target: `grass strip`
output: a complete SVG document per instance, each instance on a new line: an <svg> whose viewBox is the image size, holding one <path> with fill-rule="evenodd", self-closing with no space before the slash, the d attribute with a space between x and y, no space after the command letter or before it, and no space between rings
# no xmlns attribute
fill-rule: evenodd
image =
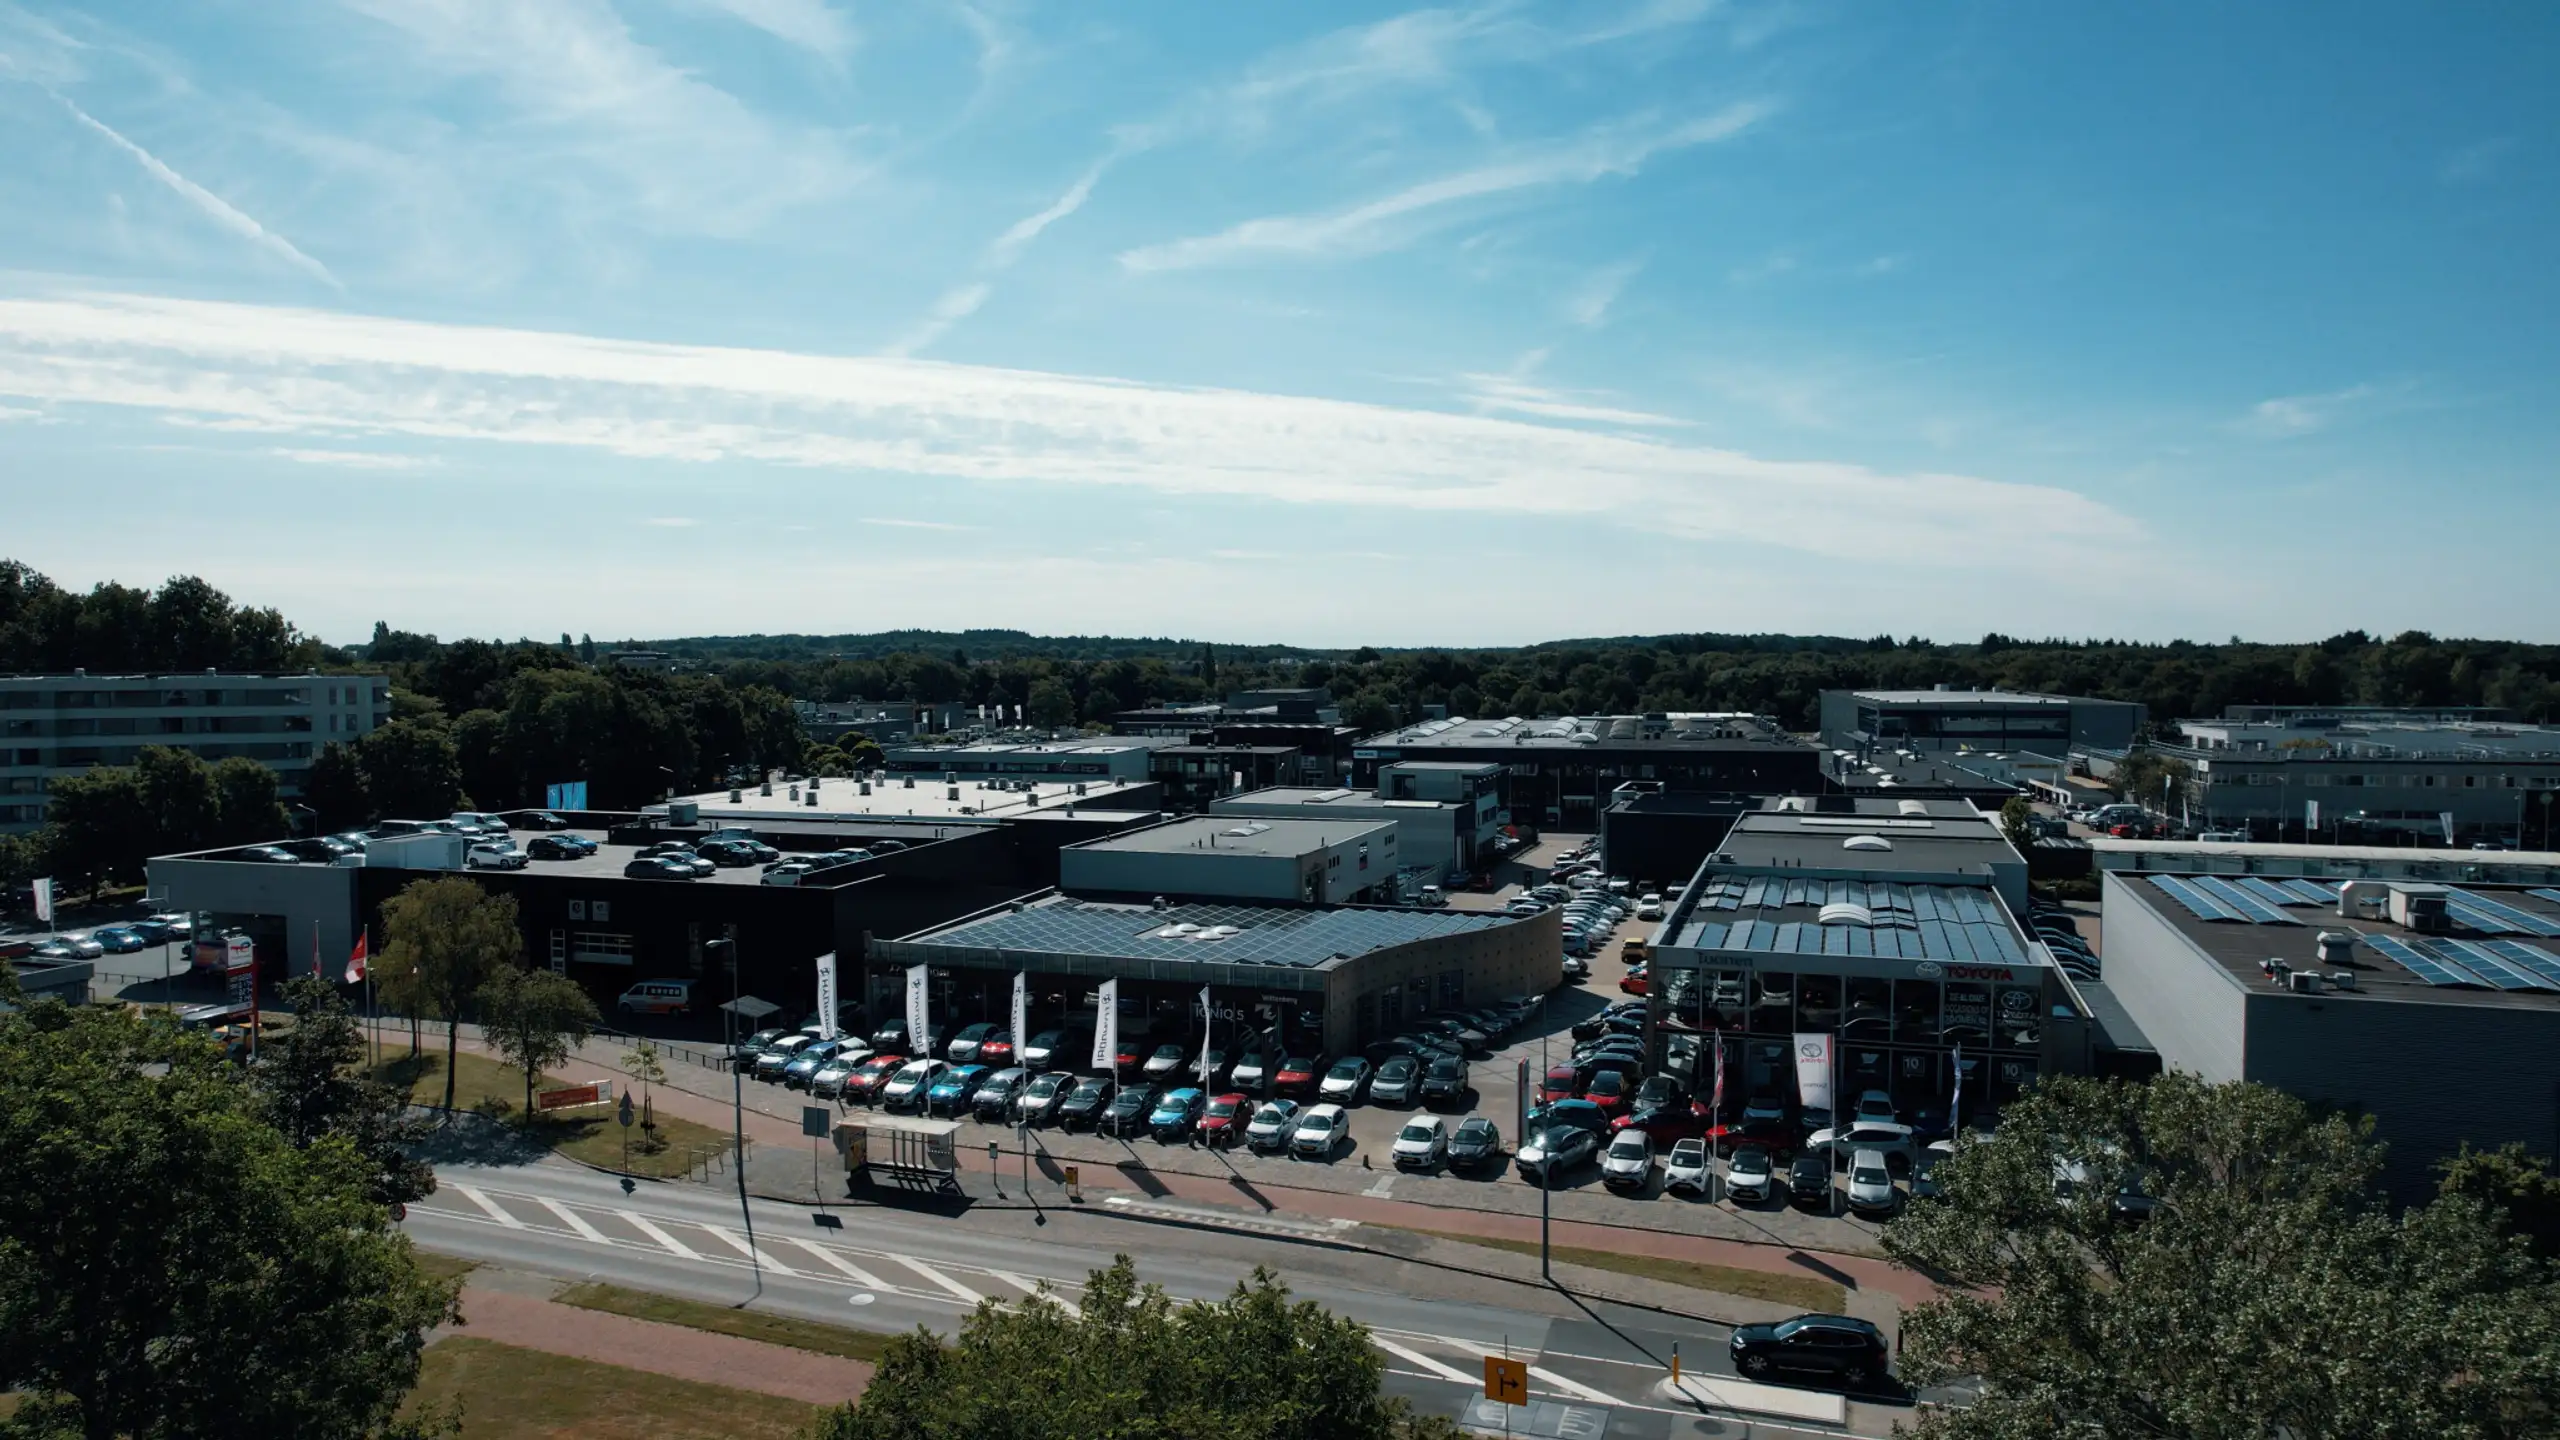
<svg viewBox="0 0 2560 1440"><path fill-rule="evenodd" d="M1846 1303L1846 1290L1839 1283L1819 1278L1722 1265L1576 1247L1554 1246L1550 1252L1554 1261L1729 1295L1792 1305L1808 1311L1840 1314ZM1393 1226L1442 1240L1491 1248L1534 1257L1541 1253L1538 1242Z"/></svg>
<svg viewBox="0 0 2560 1440"><path fill-rule="evenodd" d="M432 1278L448 1280L464 1277L479 1267L479 1261L413 1248L413 1254L418 1270Z"/></svg>
<svg viewBox="0 0 2560 1440"><path fill-rule="evenodd" d="M523 1115L524 1073L486 1056L461 1051L454 1057L455 1105L458 1111L492 1109L560 1155L603 1169L618 1170L625 1164L625 1134L610 1107ZM638 1126L631 1127L628 1161L631 1174L652 1178L676 1178L687 1174L707 1151L727 1151L731 1139L726 1132L661 1112L654 1115L658 1145L651 1149ZM402 1053L385 1060L375 1073L384 1083L407 1089L413 1103L430 1106L443 1105L445 1055L431 1049L414 1055ZM540 1086L553 1088L567 1082L545 1075Z"/></svg>
<svg viewBox="0 0 2560 1440"><path fill-rule="evenodd" d="M852 1329L758 1311L629 1289L599 1282L577 1284L554 1298L560 1303L623 1316L795 1348L836 1357L876 1363L896 1336Z"/></svg>
<svg viewBox="0 0 2560 1440"><path fill-rule="evenodd" d="M463 1440L554 1440L558 1437L613 1437L618 1440L784 1440L801 1434L820 1412L818 1407L776 1396L701 1383L464 1336L452 1336L426 1349L420 1379L404 1409L411 1414L458 1400L462 1407Z"/></svg>

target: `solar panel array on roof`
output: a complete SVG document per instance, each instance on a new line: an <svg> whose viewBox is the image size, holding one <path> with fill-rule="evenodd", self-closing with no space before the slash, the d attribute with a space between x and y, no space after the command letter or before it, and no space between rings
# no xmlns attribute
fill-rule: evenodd
<svg viewBox="0 0 2560 1440"><path fill-rule="evenodd" d="M924 937L916 944L1144 959L1179 960L1302 968L1320 965L1337 955L1356 955L1416 940L1519 922L1513 916L1443 911L1393 910L1283 910L1264 907L1183 905L1159 912L1149 907L1069 901L987 917Z"/></svg>
<svg viewBox="0 0 2560 1440"><path fill-rule="evenodd" d="M2245 877L2233 880L2232 884L2270 905L2282 907L2297 907L2322 903L2301 896L2267 880L2256 877Z"/></svg>
<svg viewBox="0 0 2560 1440"><path fill-rule="evenodd" d="M2448 907L2454 918L2474 929L2489 934L2526 934L2542 937L2560 937L2560 923L2484 894L2455 888L2449 892Z"/></svg>
<svg viewBox="0 0 2560 1440"><path fill-rule="evenodd" d="M2478 988L2492 988L2486 980L2457 964L2451 964L2419 951L2394 936L2368 933L2360 937L2379 952L2398 963L2430 985Z"/></svg>
<svg viewBox="0 0 2560 1440"><path fill-rule="evenodd" d="M2025 964L2028 955L1989 893L1979 888L1836 879L1757 876L1718 878L1701 897L1697 911L1783 911L1788 907L1862 906L1870 921L1857 924L1851 912L1835 912L1832 924L1816 917L1744 916L1730 921L1698 917L1676 938L1679 944L1703 949L1996 964Z"/></svg>
<svg viewBox="0 0 2560 1440"><path fill-rule="evenodd" d="M2262 882L2263 890L2253 890L2240 883L2213 876L2182 877L2161 875L2148 877L2154 886L2200 919L2274 925L2300 925L2301 921L2278 906L2305 903L2291 898L2274 898L2284 893Z"/></svg>
<svg viewBox="0 0 2560 1440"><path fill-rule="evenodd" d="M2163 875L2149 877L2151 884L2198 918L2210 921L2238 921L2244 919L2241 915L2217 899L2195 888L2181 878Z"/></svg>
<svg viewBox="0 0 2560 1440"><path fill-rule="evenodd" d="M2338 897L2335 890L2312 881L2300 879L2287 879L2277 883L2289 892L2300 897L2305 903L2323 906L2335 904Z"/></svg>
<svg viewBox="0 0 2560 1440"><path fill-rule="evenodd" d="M2200 876L2190 882L2223 903L2243 919L2256 924L2300 925L2299 920L2241 887L2221 877Z"/></svg>
<svg viewBox="0 0 2560 1440"><path fill-rule="evenodd" d="M2495 940L2480 943L2481 947L2549 983L2547 987L2560 991L2560 958L2543 948L2513 941Z"/></svg>
<svg viewBox="0 0 2560 1440"><path fill-rule="evenodd" d="M2560 905L2560 889L2537 888L2527 892L2535 897Z"/></svg>

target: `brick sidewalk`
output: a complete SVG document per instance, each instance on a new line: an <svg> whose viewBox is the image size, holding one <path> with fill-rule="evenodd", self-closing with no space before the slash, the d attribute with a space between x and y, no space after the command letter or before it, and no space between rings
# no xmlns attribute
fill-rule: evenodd
<svg viewBox="0 0 2560 1440"><path fill-rule="evenodd" d="M874 1369L866 1363L783 1346L593 1311L527 1295L468 1284L463 1293L464 1327L451 1333L712 1385L758 1392L818 1405L838 1405L861 1393Z"/></svg>

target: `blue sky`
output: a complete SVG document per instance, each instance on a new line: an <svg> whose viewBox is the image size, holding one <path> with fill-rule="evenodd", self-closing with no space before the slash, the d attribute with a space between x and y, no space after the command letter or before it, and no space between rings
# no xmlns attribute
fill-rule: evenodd
<svg viewBox="0 0 2560 1440"><path fill-rule="evenodd" d="M649 635L989 625L1309 643L1460 644L1692 629L2310 638L2351 627L2560 640L2553 463L2560 450L2560 14L2542 6L1597 4L1430 9L735 0L215 0L151 7L0 3L0 480L10 553L76 585L195 572L341 641L383 620L440 633Z"/></svg>

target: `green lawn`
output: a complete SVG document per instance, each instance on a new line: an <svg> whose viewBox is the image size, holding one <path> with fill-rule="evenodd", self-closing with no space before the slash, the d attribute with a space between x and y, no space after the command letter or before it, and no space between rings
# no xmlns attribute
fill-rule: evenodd
<svg viewBox="0 0 2560 1440"><path fill-rule="evenodd" d="M748 1391L708 1385L458 1335L438 1342L425 1351L421 1378L407 1405L410 1411L458 1400L463 1408L462 1436L469 1440L713 1440L785 1440L800 1433L821 1411L805 1403Z"/></svg>
<svg viewBox="0 0 2560 1440"><path fill-rule="evenodd" d="M413 1249L413 1255L419 1270L432 1278L449 1280L462 1278L479 1267L479 1261L446 1255L421 1249Z"/></svg>
<svg viewBox="0 0 2560 1440"><path fill-rule="evenodd" d="M894 1336L850 1329L762 1312L633 1290L592 1281L574 1286L555 1297L559 1303L868 1362L877 1362Z"/></svg>
<svg viewBox="0 0 2560 1440"><path fill-rule="evenodd" d="M1790 1304L1809 1311L1840 1313L1847 1302L1844 1286L1818 1277L1557 1245L1550 1252L1555 1261L1741 1297ZM1413 1233L1535 1257L1541 1252L1538 1242L1413 1229Z"/></svg>
<svg viewBox="0 0 2560 1440"><path fill-rule="evenodd" d="M526 1127L558 1153L603 1169L620 1169L624 1162L624 1131L607 1107L523 1117L524 1073L489 1057L464 1051L455 1057L455 1105L463 1111L490 1105ZM654 1119L662 1148L650 1152L637 1125L631 1128L630 1172L659 1179L681 1176L696 1164L702 1151L726 1149L731 1143L728 1133L659 1112ZM414 1103L434 1106L443 1104L445 1055L433 1047L415 1056L402 1052L384 1061L376 1073L390 1085L406 1085ZM566 1083L545 1075L543 1088Z"/></svg>

